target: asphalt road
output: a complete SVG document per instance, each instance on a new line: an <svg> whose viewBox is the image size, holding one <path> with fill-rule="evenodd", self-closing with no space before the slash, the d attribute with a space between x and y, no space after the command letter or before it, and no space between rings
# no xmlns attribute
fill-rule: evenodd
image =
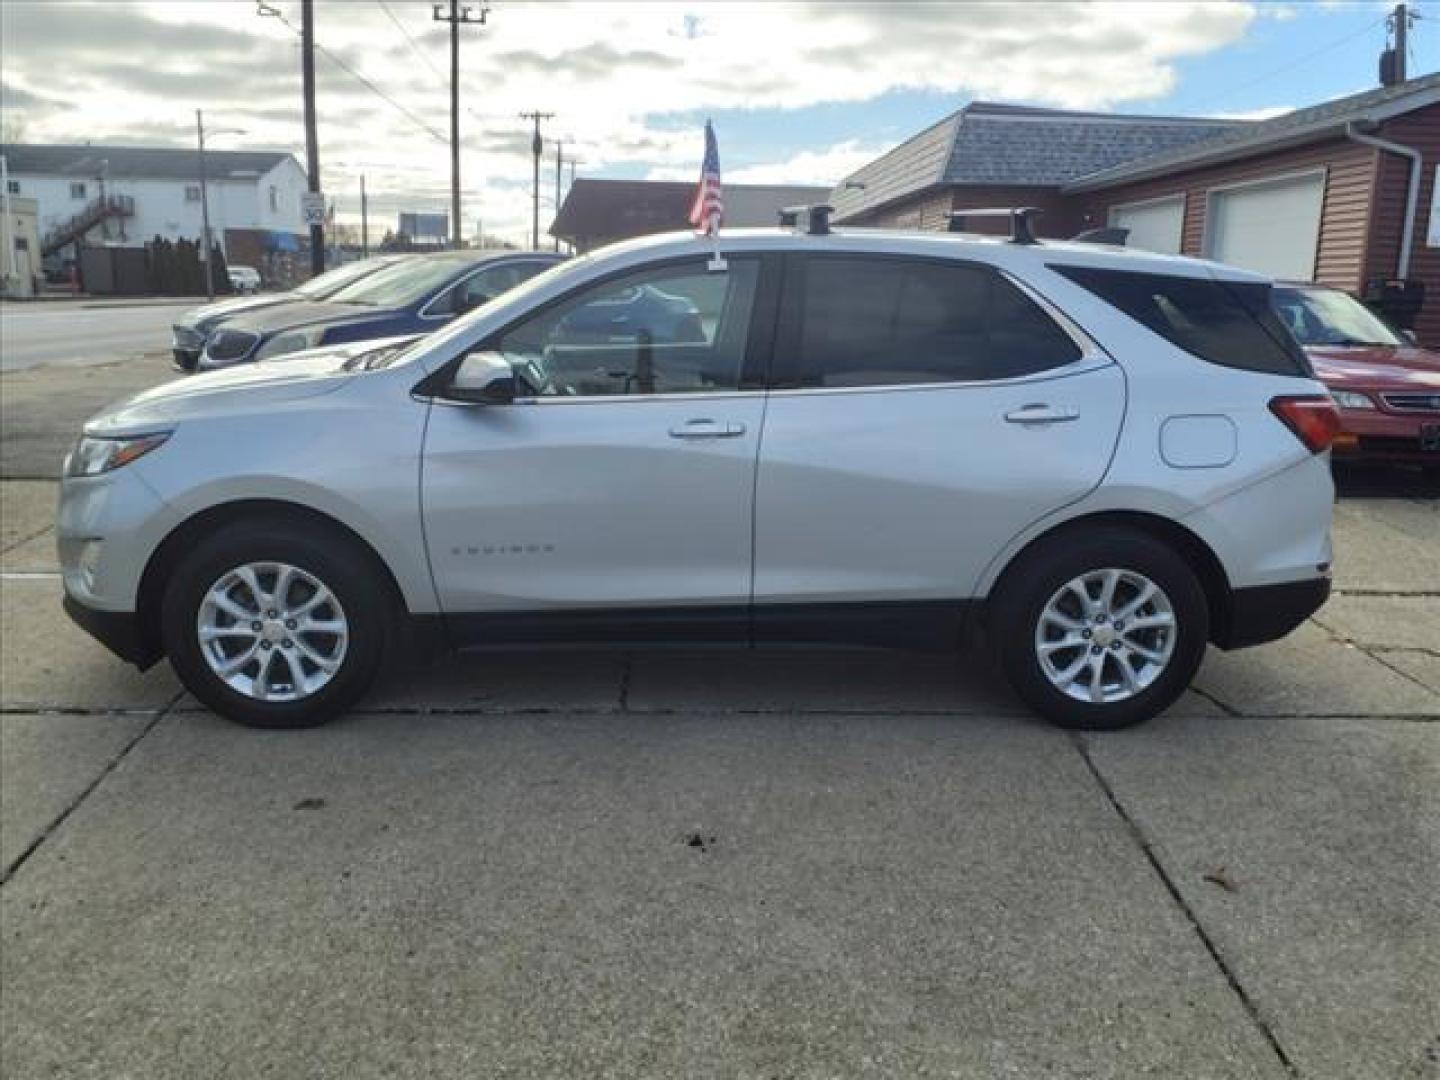
<svg viewBox="0 0 1440 1080"><path fill-rule="evenodd" d="M180 312L204 302L194 298L137 302L115 301L48 301L0 305L0 370L9 373L46 365L82 366L112 363L144 354L169 350L171 321Z"/></svg>

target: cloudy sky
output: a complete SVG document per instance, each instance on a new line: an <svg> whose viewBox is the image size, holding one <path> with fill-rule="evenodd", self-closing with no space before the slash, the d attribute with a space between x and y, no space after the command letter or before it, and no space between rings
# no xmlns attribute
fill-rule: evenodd
<svg viewBox="0 0 1440 1080"><path fill-rule="evenodd" d="M492 0L486 24L461 30L462 162L467 234L481 218L486 231L519 241L528 232L531 161L524 110L554 112L545 134L568 139L581 175L690 179L698 169L703 118L714 117L726 180L828 184L971 99L1147 113L1265 115L1373 86L1388 1L1029 3L533 2ZM0 4L0 76L5 130L29 141L193 145L193 109L204 108L209 126L241 128L245 134L217 137L214 147L293 149L303 161L297 0L269 0L282 17L263 17L253 0L82 3L77 0L3 0ZM366 174L373 220L388 223L398 211L448 208L448 30L432 20L429 0L316 0L319 134L323 183L344 217L358 213L358 176ZM1424 16L1412 34L1412 74L1440 68L1440 1L1414 5ZM541 227L553 212L553 144L547 144Z"/></svg>

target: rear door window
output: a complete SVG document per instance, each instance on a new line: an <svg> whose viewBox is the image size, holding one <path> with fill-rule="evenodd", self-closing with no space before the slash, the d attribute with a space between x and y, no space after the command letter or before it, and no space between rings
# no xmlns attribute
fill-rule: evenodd
<svg viewBox="0 0 1440 1080"><path fill-rule="evenodd" d="M1310 369L1302 350L1271 308L1271 286L1182 276L1052 264L1050 269L1090 291L1174 345L1209 363L1269 374L1310 376Z"/></svg>
<svg viewBox="0 0 1440 1080"><path fill-rule="evenodd" d="M794 370L780 372L780 385L811 387L852 387L983 381L1013 378L1064 366L1081 358L1080 348L1036 303L989 267L930 260L857 256L810 256L801 261L801 283L790 291L787 308L798 299L799 309L788 354Z"/></svg>

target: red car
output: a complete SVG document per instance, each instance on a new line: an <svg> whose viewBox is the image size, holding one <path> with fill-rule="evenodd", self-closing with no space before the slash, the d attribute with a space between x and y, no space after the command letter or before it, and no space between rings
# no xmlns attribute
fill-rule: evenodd
<svg viewBox="0 0 1440 1080"><path fill-rule="evenodd" d="M1317 377L1327 386L1339 407L1343 430L1332 445L1335 457L1413 462L1440 469L1440 353L1419 347L1408 334L1395 330L1348 293L1337 289L1309 284L1278 284L1272 294L1275 309L1308 354Z"/></svg>

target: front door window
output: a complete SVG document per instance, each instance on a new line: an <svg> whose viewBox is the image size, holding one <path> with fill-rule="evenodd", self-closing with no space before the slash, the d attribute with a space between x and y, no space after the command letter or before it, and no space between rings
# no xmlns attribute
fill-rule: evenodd
<svg viewBox="0 0 1440 1080"><path fill-rule="evenodd" d="M755 258L731 258L727 273L713 273L695 265L644 271L590 287L502 333L491 346L506 357L536 396L549 397L674 394L731 391L741 388L748 333L760 268Z"/></svg>

